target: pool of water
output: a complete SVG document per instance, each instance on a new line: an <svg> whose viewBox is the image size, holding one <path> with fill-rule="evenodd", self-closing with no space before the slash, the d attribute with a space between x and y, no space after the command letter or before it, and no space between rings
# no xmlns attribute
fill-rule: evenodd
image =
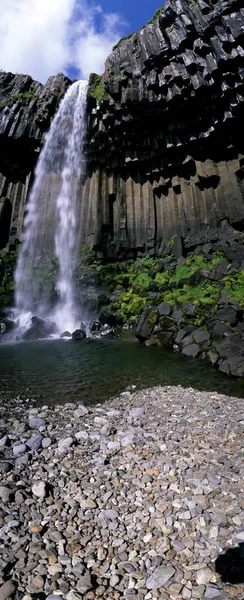
<svg viewBox="0 0 244 600"><path fill-rule="evenodd" d="M193 387L200 390L215 391L244 398L244 381L226 376L211 367L206 363L158 348L148 348L143 345L124 342L117 340L87 340L80 342L55 340L32 342L0 346L0 389L5 397L21 395L25 397L35 397L38 401L50 404L55 403L83 400L88 404L104 401L125 390L128 384L134 384L139 388L148 387L159 384L166 385L176 385L180 384L184 387Z"/></svg>

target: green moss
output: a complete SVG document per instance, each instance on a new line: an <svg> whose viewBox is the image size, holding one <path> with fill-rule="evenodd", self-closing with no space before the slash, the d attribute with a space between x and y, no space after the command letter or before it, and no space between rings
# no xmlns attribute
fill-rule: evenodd
<svg viewBox="0 0 244 600"><path fill-rule="evenodd" d="M240 272L233 275L229 275L223 278L224 286L224 290L230 294L230 300L235 301L236 301L242 306L244 306L244 270L241 270Z"/></svg>
<svg viewBox="0 0 244 600"><path fill-rule="evenodd" d="M219 253L215 253L210 261L205 256L201 255L190 255L186 260L185 264L177 266L174 274L171 280L171 282L175 283L179 283L180 281L188 278L192 275L199 270L209 269L210 270L214 268L220 261L224 257Z"/></svg>
<svg viewBox="0 0 244 600"><path fill-rule="evenodd" d="M94 74L91 79L89 90L89 93L90 97L95 98L97 102L101 102L103 100L105 93L104 87L104 83L101 75L98 75Z"/></svg>
<svg viewBox="0 0 244 600"><path fill-rule="evenodd" d="M134 289L129 289L128 291L121 294L119 303L119 307L117 311L118 316L125 322L129 322L131 324L135 323L136 319L140 316L147 303L147 297L138 295L132 291Z"/></svg>
<svg viewBox="0 0 244 600"><path fill-rule="evenodd" d="M159 7L155 12L153 16L148 22L147 24L153 23L159 16L163 11L164 13L164 9L163 7Z"/></svg>
<svg viewBox="0 0 244 600"><path fill-rule="evenodd" d="M176 304L179 305L188 302L190 302L196 306L211 306L216 304L219 295L220 289L219 284L204 280L202 282L196 285L185 285L181 288L173 288L164 293L163 299L168 302L172 305Z"/></svg>

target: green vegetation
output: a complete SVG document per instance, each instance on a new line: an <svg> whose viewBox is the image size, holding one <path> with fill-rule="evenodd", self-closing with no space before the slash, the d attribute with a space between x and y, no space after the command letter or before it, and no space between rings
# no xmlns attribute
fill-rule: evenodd
<svg viewBox="0 0 244 600"><path fill-rule="evenodd" d="M13 251L5 253L0 253L0 307L5 307L9 306L13 303L14 293L14 271L16 263L16 251Z"/></svg>
<svg viewBox="0 0 244 600"><path fill-rule="evenodd" d="M4 104L0 105L0 110L1 110L8 106L8 107L12 107L15 103L20 103L24 106L28 106L29 103L35 98L35 94L31 91L27 91L22 93L15 95L8 100Z"/></svg>
<svg viewBox="0 0 244 600"><path fill-rule="evenodd" d="M89 91L89 95L94 98L95 98L97 102L101 102L103 100L105 92L104 87L104 83L101 75L94 74L91 79L91 81Z"/></svg>
<svg viewBox="0 0 244 600"><path fill-rule="evenodd" d="M155 12L153 16L148 22L147 24L153 23L159 16L163 11L164 13L164 9L163 7L159 7Z"/></svg>
<svg viewBox="0 0 244 600"><path fill-rule="evenodd" d="M235 274L224 277L223 279L225 291L226 291L230 294L230 298L232 301L236 301L242 306L244 306L244 272L243 270Z"/></svg>
<svg viewBox="0 0 244 600"><path fill-rule="evenodd" d="M208 277L218 264L224 257L221 253L215 252L209 260L202 254L189 254L183 263L177 265L172 254L170 262L167 258L155 258L145 257L120 263L101 264L97 260L92 266L99 271L102 285L110 292L112 300L110 307L125 323L134 324L146 306L156 306L165 301L171 305L180 308L186 303L191 303L195 308L194 322L196 326L202 325L209 315L209 309L215 306L222 290L229 293L230 299L238 301L240 305L244 307L244 271L226 276L220 276L220 282Z"/></svg>

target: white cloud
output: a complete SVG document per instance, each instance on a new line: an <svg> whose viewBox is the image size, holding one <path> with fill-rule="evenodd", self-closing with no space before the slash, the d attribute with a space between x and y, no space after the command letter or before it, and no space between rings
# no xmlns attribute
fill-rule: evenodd
<svg viewBox="0 0 244 600"><path fill-rule="evenodd" d="M104 62L112 46L121 36L124 23L117 13L105 13L100 5L88 4L87 0L1 0L0 39L0 68L7 71L30 74L35 79L45 82L48 77L62 71L67 73L68 67L77 68L81 78L87 78L90 72L102 73Z"/></svg>

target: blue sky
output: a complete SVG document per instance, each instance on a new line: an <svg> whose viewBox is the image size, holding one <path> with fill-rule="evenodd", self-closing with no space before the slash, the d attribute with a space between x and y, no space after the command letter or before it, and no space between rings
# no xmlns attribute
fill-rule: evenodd
<svg viewBox="0 0 244 600"><path fill-rule="evenodd" d="M161 6L163 6L163 2L160 3L160 0L102 0L100 3L103 8L105 12L113 12L115 11L121 14L121 16L128 22L124 29L126 33L131 33L137 30L149 20L157 9Z"/></svg>
<svg viewBox="0 0 244 600"><path fill-rule="evenodd" d="M0 39L0 69L30 75L44 84L49 76L62 72L73 78L88 79L90 72L102 73L104 69L104 63L114 44L123 36L134 32L149 20L161 4L156 0L92 0L1 0Z"/></svg>

